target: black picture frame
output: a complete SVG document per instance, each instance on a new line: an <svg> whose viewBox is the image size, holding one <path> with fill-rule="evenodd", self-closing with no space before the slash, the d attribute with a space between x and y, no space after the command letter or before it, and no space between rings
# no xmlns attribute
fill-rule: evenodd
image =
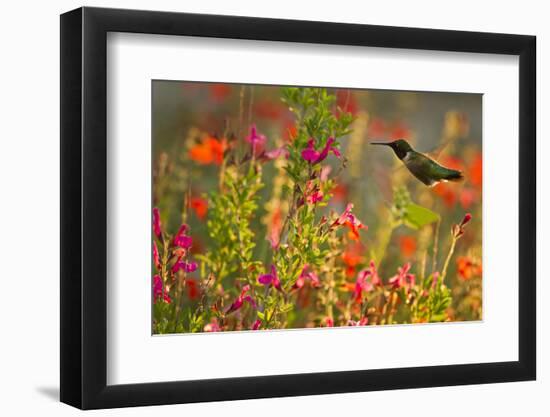
<svg viewBox="0 0 550 417"><path fill-rule="evenodd" d="M83 7L61 15L61 380L61 401L79 408L88 409L292 396L532 380L536 377L536 70L536 38L532 36L288 20ZM517 55L519 59L519 295L519 361L506 362L266 376L108 386L106 382L107 368L107 172L106 49L108 32L120 32L328 44Z"/></svg>

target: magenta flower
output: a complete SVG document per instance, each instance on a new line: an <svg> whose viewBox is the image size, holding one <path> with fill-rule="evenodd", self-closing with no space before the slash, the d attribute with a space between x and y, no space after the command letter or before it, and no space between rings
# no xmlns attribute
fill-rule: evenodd
<svg viewBox="0 0 550 417"><path fill-rule="evenodd" d="M415 285L415 275L409 273L411 267L411 263L406 263L403 267L399 267L396 275L389 279L388 283L395 289L400 289L398 288L406 287L410 290L411 287Z"/></svg>
<svg viewBox="0 0 550 417"><path fill-rule="evenodd" d="M320 286L320 281L317 275L313 271L309 271L309 266L305 264L300 275L291 289L296 290L302 288L305 284L307 280L311 280L311 285L316 288Z"/></svg>
<svg viewBox="0 0 550 417"><path fill-rule="evenodd" d="M259 276L258 278L258 282L264 286L268 286L272 285L274 287L278 290L282 292L281 284L279 278L278 278L276 269L274 265L272 265L271 268L271 272L268 274L264 274Z"/></svg>
<svg viewBox="0 0 550 417"><path fill-rule="evenodd" d="M322 162L328 156L329 152L333 152L336 157L341 157L341 153L337 148L331 145L336 141L333 137L329 137L324 148L320 152L315 149L315 139L311 137L308 141L307 146L301 153L302 158L311 164L316 164Z"/></svg>
<svg viewBox="0 0 550 417"><path fill-rule="evenodd" d="M259 330L261 326L261 322L262 323L260 319L257 319L253 324L252 328L250 329L253 330Z"/></svg>
<svg viewBox="0 0 550 417"><path fill-rule="evenodd" d="M155 304L158 300L161 300L169 304L171 303L171 299L167 291L164 287L161 277L158 275L154 275L153 284L153 292L154 300Z"/></svg>
<svg viewBox="0 0 550 417"><path fill-rule="evenodd" d="M187 225L183 224L179 229L177 233L174 238L174 245L184 249L189 249L192 245L192 238L189 236L185 234L185 233L187 229Z"/></svg>
<svg viewBox="0 0 550 417"><path fill-rule="evenodd" d="M264 147L267 140L266 136L258 133L255 125L251 125L249 134L246 138L246 141L250 143L252 147L253 154L261 153Z"/></svg>
<svg viewBox="0 0 550 417"><path fill-rule="evenodd" d="M348 322L348 326L366 326L368 323L368 318L366 317L362 317L359 321L349 320Z"/></svg>
<svg viewBox="0 0 550 417"><path fill-rule="evenodd" d="M248 294L249 289L250 291L250 287L249 285L245 285L242 289L241 293L240 294L237 298L231 305L226 312L226 314L229 314L240 309L243 306L244 302L248 302L253 308L257 307L255 302L253 298Z"/></svg>
<svg viewBox="0 0 550 417"><path fill-rule="evenodd" d="M180 260L178 260L172 267L172 269L171 269L173 273L177 273L180 269L187 273L194 272L197 268L197 263L195 262L188 262Z"/></svg>
<svg viewBox="0 0 550 417"><path fill-rule="evenodd" d="M155 207L154 209L153 207L153 230L156 237L160 240L162 240L162 230L161 225L160 214L159 209Z"/></svg>
<svg viewBox="0 0 550 417"><path fill-rule="evenodd" d="M158 248L155 241L153 241L153 256L154 264L157 270L159 270L161 269L160 258Z"/></svg>

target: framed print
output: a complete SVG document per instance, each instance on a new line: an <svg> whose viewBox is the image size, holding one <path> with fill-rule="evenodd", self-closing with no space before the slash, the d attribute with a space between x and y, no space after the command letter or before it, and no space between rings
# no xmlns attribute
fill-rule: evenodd
<svg viewBox="0 0 550 417"><path fill-rule="evenodd" d="M85 409L516 381L536 379L535 259L535 38L529 36L128 10L82 8L61 15L61 401Z"/></svg>

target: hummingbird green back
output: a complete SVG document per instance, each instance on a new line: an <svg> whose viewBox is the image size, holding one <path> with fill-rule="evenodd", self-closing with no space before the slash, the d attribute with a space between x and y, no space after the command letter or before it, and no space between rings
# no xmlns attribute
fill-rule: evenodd
<svg viewBox="0 0 550 417"><path fill-rule="evenodd" d="M393 142L370 142L376 145L385 145L391 147L394 151L396 155L404 164L411 173L419 180L427 186L433 186L440 182L455 181L459 181L463 179L463 175L460 171L444 167L422 153L415 151L405 139L400 139Z"/></svg>

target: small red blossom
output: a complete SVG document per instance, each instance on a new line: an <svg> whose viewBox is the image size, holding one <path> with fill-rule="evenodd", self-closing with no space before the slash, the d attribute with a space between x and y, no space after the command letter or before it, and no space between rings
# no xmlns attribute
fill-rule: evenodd
<svg viewBox="0 0 550 417"><path fill-rule="evenodd" d="M317 275L312 271L311 272L308 265L304 265L304 266L300 275L291 289L294 290L301 289L305 284L308 279L311 283L311 287L318 288L320 285L320 281Z"/></svg>
<svg viewBox="0 0 550 417"><path fill-rule="evenodd" d="M159 209L155 207L154 209L153 207L153 231L156 237L160 240L162 240L162 230Z"/></svg>
<svg viewBox="0 0 550 417"><path fill-rule="evenodd" d="M224 153L227 147L226 140L224 139L220 140L210 136L207 137L199 143L193 146L189 151L189 158L202 165L207 165L211 164L222 165Z"/></svg>
<svg viewBox="0 0 550 417"><path fill-rule="evenodd" d="M173 242L175 246L188 250L192 245L193 241L191 237L185 234L185 233L187 229L187 225L184 224L180 226L180 227L174 238Z"/></svg>
<svg viewBox="0 0 550 417"><path fill-rule="evenodd" d="M161 269L160 258L158 249L157 245L155 241L153 241L153 258L154 264L157 270L159 270Z"/></svg>
<svg viewBox="0 0 550 417"><path fill-rule="evenodd" d="M280 281L278 277L276 267L273 265L271 265L271 272L267 274L260 275L258 278L258 282L263 285L266 286L272 286L281 292L283 291L281 285Z"/></svg>
<svg viewBox="0 0 550 417"><path fill-rule="evenodd" d="M208 209L208 204L206 200L202 198L198 197L191 197L190 201L190 205L191 207L194 211L196 215L200 220L204 220L206 216Z"/></svg>
<svg viewBox="0 0 550 417"><path fill-rule="evenodd" d="M451 231L454 238L457 239L461 237L465 232L465 226L471 221L472 217L471 213L466 213L463 219L460 224L454 224L452 227Z"/></svg>
<svg viewBox="0 0 550 417"><path fill-rule="evenodd" d="M158 275L154 275L153 280L153 292L154 302L162 301L166 303L170 304L172 300L163 284L161 277Z"/></svg>
<svg viewBox="0 0 550 417"><path fill-rule="evenodd" d="M461 280L466 281L470 280L474 277L481 276L482 272L482 267L481 263L476 261L470 257L458 257L456 262L457 264L457 271Z"/></svg>
<svg viewBox="0 0 550 417"><path fill-rule="evenodd" d="M405 258L409 258L415 254L417 247L416 239L412 236L401 236L399 239L399 245L401 253Z"/></svg>
<svg viewBox="0 0 550 417"><path fill-rule="evenodd" d="M339 158L341 155L339 149L332 145L335 141L334 137L329 137L324 147L320 152L315 149L315 139L309 138L307 146L301 153L302 158L311 164L315 165L325 160L329 153L330 152L335 153L333 154Z"/></svg>
<svg viewBox="0 0 550 417"><path fill-rule="evenodd" d="M411 267L411 263L406 263L403 267L399 267L396 275L389 279L388 283L395 289L398 289L404 287L408 288L410 290L411 287L415 285L415 275L409 273Z"/></svg>
<svg viewBox="0 0 550 417"><path fill-rule="evenodd" d="M241 293L240 294L237 298L230 306L226 312L226 314L229 314L238 310L243 306L244 302L246 302L250 304L253 308L257 307L255 302L254 299L247 293L251 290L249 285L245 285L242 289Z"/></svg>
<svg viewBox="0 0 550 417"><path fill-rule="evenodd" d="M349 203L343 213L335 220L331 226L331 228L338 226L344 225L350 229L349 237L353 240L359 240L359 229L368 229L368 227L362 224L360 220L358 220L352 212L353 204Z"/></svg>
<svg viewBox="0 0 550 417"><path fill-rule="evenodd" d="M188 262L180 260L178 260L172 267L171 269L173 273L176 273L181 270L187 273L194 272L197 268L197 263L195 262Z"/></svg>

